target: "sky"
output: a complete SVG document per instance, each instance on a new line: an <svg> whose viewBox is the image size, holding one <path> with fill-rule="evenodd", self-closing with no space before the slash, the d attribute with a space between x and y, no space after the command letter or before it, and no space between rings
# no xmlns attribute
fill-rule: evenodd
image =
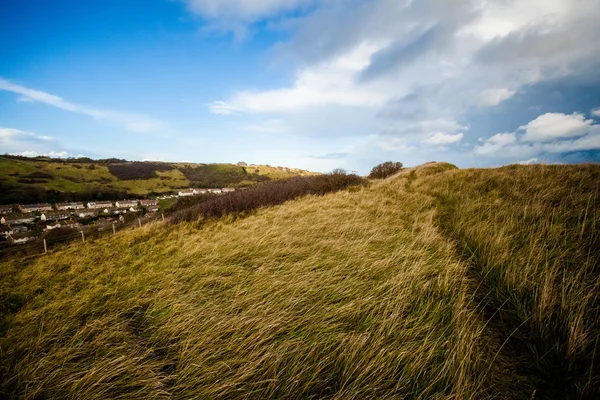
<svg viewBox="0 0 600 400"><path fill-rule="evenodd" d="M385 161L399 161L408 167L430 161L447 161L462 167L490 167L516 163L600 163L600 0L63 0L0 0L0 153L62 157L122 158L132 160L182 161L206 163L242 161L327 172L337 167L367 175L372 166Z"/></svg>

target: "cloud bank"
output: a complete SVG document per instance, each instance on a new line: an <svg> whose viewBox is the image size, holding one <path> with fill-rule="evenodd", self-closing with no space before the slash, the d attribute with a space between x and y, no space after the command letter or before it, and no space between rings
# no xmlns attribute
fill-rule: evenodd
<svg viewBox="0 0 600 400"><path fill-rule="evenodd" d="M348 134L376 138L380 149L394 149L403 158L407 149L472 143L474 157L489 154L496 148L510 146L510 152L532 154L593 147L593 123L581 115L550 114L540 117L518 132L496 135L477 142L480 133L468 131L468 113L475 109L494 109L532 85L562 78L599 79L596 67L600 66L600 2L593 0L530 0L526 1L442 0L405 1L399 0L330 0L318 3L305 15L291 17L285 26L291 31L291 39L273 47L273 55L293 60L297 69L289 86L262 89L242 89L223 99L216 99L209 106L211 112L223 116L263 115L267 118L288 122L299 115L309 116L331 126L331 115L345 114L352 120L372 127L367 130ZM252 3L240 0L224 2L222 6L210 8L207 1L192 1L197 12L214 19L234 17L241 21L255 21L259 18L285 18L285 13L310 2L294 1L268 1ZM299 136L311 131L308 125L295 122L292 129ZM357 109L364 110L360 122L355 115ZM600 116L600 111L594 109L593 116ZM445 127L433 126L442 121Z"/></svg>

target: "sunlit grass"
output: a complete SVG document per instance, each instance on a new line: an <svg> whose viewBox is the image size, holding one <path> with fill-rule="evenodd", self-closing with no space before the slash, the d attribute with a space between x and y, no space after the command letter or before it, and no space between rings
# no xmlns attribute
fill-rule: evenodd
<svg viewBox="0 0 600 400"><path fill-rule="evenodd" d="M0 264L2 307L0 396L19 398L227 398L336 398L340 399L419 398L544 398L560 384L547 369L556 364L573 385L562 397L589 397L598 391L596 353L590 350L598 339L597 264L597 166L540 170L535 167L459 171L447 164L432 164L362 187L323 196L309 196L239 218L228 216L204 223L156 224L54 252L42 257L14 260ZM557 343L557 356L535 358L537 349L553 349Z"/></svg>

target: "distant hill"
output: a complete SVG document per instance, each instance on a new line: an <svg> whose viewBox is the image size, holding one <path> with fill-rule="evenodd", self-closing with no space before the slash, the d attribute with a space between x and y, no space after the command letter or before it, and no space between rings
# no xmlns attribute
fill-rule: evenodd
<svg viewBox="0 0 600 400"><path fill-rule="evenodd" d="M93 160L89 158L61 159L41 157L32 158L4 155L0 157L0 204L112 199L163 194L187 188L236 187L248 186L258 182L314 174L308 171L284 167L274 167L266 165L203 164L156 162L134 162L118 159Z"/></svg>
<svg viewBox="0 0 600 400"><path fill-rule="evenodd" d="M393 176L321 196L313 193L279 205L222 217L169 224L160 222L52 250L46 255L11 259L0 263L0 398L163 399L600 399L600 165L535 165L461 170L449 164L437 163L403 170ZM234 191L235 198L254 191Z"/></svg>

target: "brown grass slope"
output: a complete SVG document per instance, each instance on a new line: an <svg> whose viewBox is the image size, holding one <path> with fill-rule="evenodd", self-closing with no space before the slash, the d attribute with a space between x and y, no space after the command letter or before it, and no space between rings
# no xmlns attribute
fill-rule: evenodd
<svg viewBox="0 0 600 400"><path fill-rule="evenodd" d="M598 176L598 166L523 167L494 170L457 171L447 164L434 164L403 172L366 188L298 199L269 209L261 209L244 218L226 217L200 225L194 222L170 226L159 224L64 249L43 257L1 263L0 394L8 398L195 398L218 399L257 398L332 398L339 399L400 398L552 398L552 392L543 390L555 376L544 365L556 366L575 397L592 396L598 388L595 344L597 340L597 248L598 188L590 181ZM546 361L544 342L558 354ZM571 200L555 203L567 191ZM529 347L536 351L519 353Z"/></svg>

